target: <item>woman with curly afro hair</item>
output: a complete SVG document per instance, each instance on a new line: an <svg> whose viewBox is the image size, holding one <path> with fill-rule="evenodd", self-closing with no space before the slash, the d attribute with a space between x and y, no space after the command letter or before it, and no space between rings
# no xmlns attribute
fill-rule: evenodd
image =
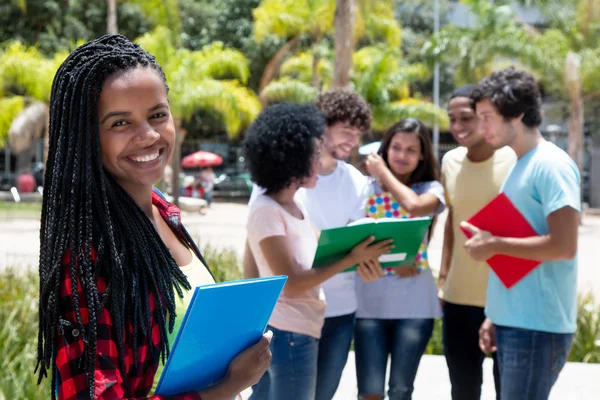
<svg viewBox="0 0 600 400"><path fill-rule="evenodd" d="M391 249L390 240L373 244L372 237L359 244L344 258L326 267L312 270L312 264L317 247L318 233L314 228L303 205L294 199L299 188L311 188L316 185L322 134L325 128L325 119L315 105L276 104L265 109L249 129L244 145L249 170L253 181L266 190L251 203L248 220L248 244L256 261L260 276L287 275L288 281L269 322L269 328L274 334L271 346L273 357L269 370L270 384L255 391L252 396L253 400L293 398L297 400L315 400L317 373L318 345L325 316L325 301L321 283L347 268L359 263L377 258Z"/></svg>

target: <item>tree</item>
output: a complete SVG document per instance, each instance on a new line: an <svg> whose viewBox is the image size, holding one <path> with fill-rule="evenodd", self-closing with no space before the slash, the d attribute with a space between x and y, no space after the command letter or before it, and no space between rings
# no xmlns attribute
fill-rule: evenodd
<svg viewBox="0 0 600 400"><path fill-rule="evenodd" d="M386 129L401 118L412 117L417 118L431 126L437 121L444 129L448 127L448 119L445 111L416 96L411 96L410 84L416 81L428 80L431 75L430 70L425 64L415 64L407 65L404 61L400 50L383 46L368 46L354 52L352 82L355 89L370 104L373 114L373 129L378 132ZM281 67L282 78L271 82L261 94L267 104L281 101L312 102L318 93L310 84L310 71L312 71L312 57L306 53L301 53L285 61ZM327 88L327 76L331 77L331 61L322 59L317 69Z"/></svg>
<svg viewBox="0 0 600 400"><path fill-rule="evenodd" d="M172 194L174 202L178 202L178 195L181 149L186 133L182 126L184 122L192 118L197 110L207 110L221 116L227 132L233 138L251 123L260 111L261 106L256 94L245 86L249 75L247 58L239 51L225 48L218 42L205 46L199 51L177 48L169 42L173 34L163 26L135 40L143 48L156 56L157 60L162 67L168 80L170 90L169 94L170 104L176 127L177 135L172 163L174 192Z"/></svg>
<svg viewBox="0 0 600 400"><path fill-rule="evenodd" d="M107 1L71 0L67 1L59 0L27 0L25 1L0 1L0 42L12 40L17 40L26 45L36 45L45 54L49 56L58 51L72 49L75 42L82 40L87 41L107 33ZM130 38L134 38L151 29L151 23L140 5L123 1L117 1L117 23L120 33ZM16 3L22 3L26 6L22 7Z"/></svg>
<svg viewBox="0 0 600 400"><path fill-rule="evenodd" d="M313 59L313 72L311 80L311 85L319 90L321 85L317 69L319 64L319 60L327 51L322 44L324 37L332 32L336 4L335 0L263 0L253 12L254 18L254 36L259 44L270 34L283 39L287 41L270 61L264 72L259 89L259 93L268 85L275 76L278 68L287 53L298 44L302 38L308 38ZM355 17L354 36L355 40L362 38L369 41L381 40L396 48L400 43L400 28L394 18L393 6L391 1L368 2L367 0L360 0L356 8Z"/></svg>
<svg viewBox="0 0 600 400"><path fill-rule="evenodd" d="M537 75L546 93L557 95L569 103L569 153L582 171L583 164L584 114L585 100L600 96L600 71L597 67L600 63L600 0L569 0L568 4L549 1L535 2L559 17L548 17L550 28L541 33L518 20L508 5L503 4L498 6L485 1L465 0L478 18L477 26L473 29L465 30L450 26L446 27L422 48L422 54L432 62L436 60L450 64L456 68L456 80L458 84L477 82L497 68L512 64L519 64Z"/></svg>
<svg viewBox="0 0 600 400"><path fill-rule="evenodd" d="M335 34L334 38L335 48L335 68L333 82L334 87L338 87L342 88L347 87L350 83L350 74L352 67L352 55L354 48L354 44L355 6L354 0L337 0L334 20L335 26Z"/></svg>
<svg viewBox="0 0 600 400"><path fill-rule="evenodd" d="M0 106L3 111L0 120L0 144L7 140L17 155L17 172L27 167L30 161L29 155L35 140L42 135L48 124L48 106L53 78L60 65L67 57L68 52L59 52L51 58L46 58L36 47L28 47L18 42L7 43L4 50L0 51ZM14 124L19 121L18 130ZM21 120L16 118L22 115Z"/></svg>

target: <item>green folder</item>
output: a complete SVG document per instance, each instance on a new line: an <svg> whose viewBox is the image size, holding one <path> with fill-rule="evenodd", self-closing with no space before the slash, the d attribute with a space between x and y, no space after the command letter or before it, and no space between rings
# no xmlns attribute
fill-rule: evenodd
<svg viewBox="0 0 600 400"><path fill-rule="evenodd" d="M390 253L382 255L379 260L383 267L402 266L413 265L421 244L429 229L431 218L427 217L409 219L391 218L374 219L366 218L356 221L350 225L338 228L328 229L321 231L317 250L313 264L313 268L327 266L347 255L356 245L373 235L376 242L391 238L395 246ZM356 270L356 265L342 271L347 272Z"/></svg>

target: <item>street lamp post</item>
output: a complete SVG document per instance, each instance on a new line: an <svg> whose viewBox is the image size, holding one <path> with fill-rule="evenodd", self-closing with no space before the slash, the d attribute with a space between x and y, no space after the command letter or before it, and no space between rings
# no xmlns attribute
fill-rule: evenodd
<svg viewBox="0 0 600 400"><path fill-rule="evenodd" d="M440 80L440 64L436 61L434 68L433 96L434 103L436 107L439 107L439 103L440 101L439 97L440 85L439 78ZM440 155L439 150L439 138L440 134L439 129L439 124L436 119L433 130L433 141L434 153L437 159ZM434 32L436 35L439 31L440 26L440 7L439 0L434 0Z"/></svg>

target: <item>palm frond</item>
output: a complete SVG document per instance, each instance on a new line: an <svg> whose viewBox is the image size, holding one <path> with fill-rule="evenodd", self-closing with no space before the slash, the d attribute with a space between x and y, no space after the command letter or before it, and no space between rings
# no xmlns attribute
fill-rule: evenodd
<svg viewBox="0 0 600 400"><path fill-rule="evenodd" d="M263 0L258 7L253 10L254 26L254 35L258 43L261 43L268 35L272 34L286 39L298 36L310 30L309 22L311 11L305 0Z"/></svg>
<svg viewBox="0 0 600 400"><path fill-rule="evenodd" d="M318 93L317 90L308 84L300 81L288 78L284 78L271 82L261 93L261 97L266 105L281 102L306 103L313 102L316 98Z"/></svg>
<svg viewBox="0 0 600 400"><path fill-rule="evenodd" d="M214 42L205 46L198 52L194 52L194 60L196 64L196 72L199 76L217 79L236 79L246 85L250 72L247 57L241 52L235 49L229 49L224 47L222 42Z"/></svg>
<svg viewBox="0 0 600 400"><path fill-rule="evenodd" d="M0 54L0 96L5 95L9 87L16 89L17 94L31 97L43 102L49 102L53 77L61 63L66 59L68 53L64 52L57 52L52 59L47 58L35 47L28 47L18 42L10 42Z"/></svg>
<svg viewBox="0 0 600 400"><path fill-rule="evenodd" d="M135 42L146 51L153 55L159 64L164 68L172 61L177 50L171 40L172 33L166 26L159 26L151 31L146 33L135 39Z"/></svg>
<svg viewBox="0 0 600 400"><path fill-rule="evenodd" d="M134 3L139 5L143 11L153 23L154 26L159 27L165 27L166 31L168 32L167 41L160 44L168 43L174 46L179 46L181 42L182 25L180 12L179 1L177 0L128 0L129 3Z"/></svg>
<svg viewBox="0 0 600 400"><path fill-rule="evenodd" d="M211 79L204 79L195 85L178 88L173 97L177 101L172 101L173 113L184 120L189 120L198 110L202 109L220 115L230 137L236 137L258 114L260 110L260 103L256 95L248 89L240 86L237 81L222 81Z"/></svg>
<svg viewBox="0 0 600 400"><path fill-rule="evenodd" d="M378 1L365 8L365 34L371 42L382 42L392 47L397 48L401 46L401 28L395 17L395 11L393 1Z"/></svg>
<svg viewBox="0 0 600 400"><path fill-rule="evenodd" d="M310 83L312 76L312 69L313 57L312 52L308 51L306 52L302 52L286 60L280 67L280 75L283 77L287 77L301 81L308 84ZM333 66L330 60L321 57L317 67L319 76L322 82L329 82L333 73Z"/></svg>
<svg viewBox="0 0 600 400"><path fill-rule="evenodd" d="M448 129L449 125L448 117L446 111L438 107L431 103L416 99L410 98L379 106L373 108L373 130L385 130L395 123L404 118L414 118L418 119L431 128L437 122L442 130Z"/></svg>

